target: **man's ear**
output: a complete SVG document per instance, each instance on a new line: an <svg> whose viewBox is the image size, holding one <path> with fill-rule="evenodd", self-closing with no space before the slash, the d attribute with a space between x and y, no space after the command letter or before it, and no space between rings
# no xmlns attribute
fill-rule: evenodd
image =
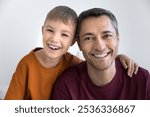
<svg viewBox="0 0 150 117"><path fill-rule="evenodd" d="M117 36L118 42L118 44L120 40L120 36L118 32Z"/></svg>
<svg viewBox="0 0 150 117"><path fill-rule="evenodd" d="M117 34L117 36L118 42L120 40L120 36L118 32Z"/></svg>
<svg viewBox="0 0 150 117"><path fill-rule="evenodd" d="M82 51L81 48L80 44L80 40L81 39L77 38L77 43L80 50L81 51Z"/></svg>
<svg viewBox="0 0 150 117"><path fill-rule="evenodd" d="M121 35L117 34L117 46L119 47L120 36Z"/></svg>

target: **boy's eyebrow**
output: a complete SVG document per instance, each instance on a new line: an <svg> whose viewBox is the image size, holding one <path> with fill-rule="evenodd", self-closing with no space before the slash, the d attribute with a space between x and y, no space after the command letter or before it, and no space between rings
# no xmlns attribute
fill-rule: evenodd
<svg viewBox="0 0 150 117"><path fill-rule="evenodd" d="M73 34L71 32L66 30L62 30L62 31L70 34L71 35Z"/></svg>
<svg viewBox="0 0 150 117"><path fill-rule="evenodd" d="M62 32L69 33L71 35L73 35L70 31L66 30L62 30ZM46 25L47 28L51 28L54 29L51 25Z"/></svg>
<svg viewBox="0 0 150 117"><path fill-rule="evenodd" d="M54 28L51 26L51 25L46 25L46 27Z"/></svg>

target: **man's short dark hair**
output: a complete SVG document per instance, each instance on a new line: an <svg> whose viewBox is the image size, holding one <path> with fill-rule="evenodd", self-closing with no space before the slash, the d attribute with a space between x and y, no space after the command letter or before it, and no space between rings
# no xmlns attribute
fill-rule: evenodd
<svg viewBox="0 0 150 117"><path fill-rule="evenodd" d="M77 26L78 24L77 29L77 35L78 37L80 32L81 26L81 24L84 19L91 17L95 17L104 16L104 15L108 17L111 21L112 25L116 31L117 35L118 33L118 23L116 17L113 15L114 14L109 11L105 9L99 8L91 8L93 9L86 10L81 13L78 18L78 22Z"/></svg>

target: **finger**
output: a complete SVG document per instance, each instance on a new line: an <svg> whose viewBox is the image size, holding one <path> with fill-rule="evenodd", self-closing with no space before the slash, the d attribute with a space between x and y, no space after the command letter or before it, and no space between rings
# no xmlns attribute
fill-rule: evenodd
<svg viewBox="0 0 150 117"><path fill-rule="evenodd" d="M134 69L134 74L137 74L138 70L139 67L137 63L134 64L135 71Z"/></svg>
<svg viewBox="0 0 150 117"><path fill-rule="evenodd" d="M132 66L131 62L132 64L131 60L128 64L128 71L127 72L129 77L131 77L132 67Z"/></svg>
<svg viewBox="0 0 150 117"><path fill-rule="evenodd" d="M125 61L121 61L122 64L125 69L129 68L128 67Z"/></svg>
<svg viewBox="0 0 150 117"><path fill-rule="evenodd" d="M134 61L131 61L131 66L130 77L132 77L134 73L135 68L135 64Z"/></svg>

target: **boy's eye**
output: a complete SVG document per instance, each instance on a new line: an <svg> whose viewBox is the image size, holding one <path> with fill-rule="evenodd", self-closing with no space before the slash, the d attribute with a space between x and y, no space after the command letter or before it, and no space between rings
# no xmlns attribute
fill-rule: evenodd
<svg viewBox="0 0 150 117"><path fill-rule="evenodd" d="M62 36L68 37L70 36L66 34L62 34Z"/></svg>
<svg viewBox="0 0 150 117"><path fill-rule="evenodd" d="M50 29L46 29L48 30L47 31L52 32L54 31Z"/></svg>

